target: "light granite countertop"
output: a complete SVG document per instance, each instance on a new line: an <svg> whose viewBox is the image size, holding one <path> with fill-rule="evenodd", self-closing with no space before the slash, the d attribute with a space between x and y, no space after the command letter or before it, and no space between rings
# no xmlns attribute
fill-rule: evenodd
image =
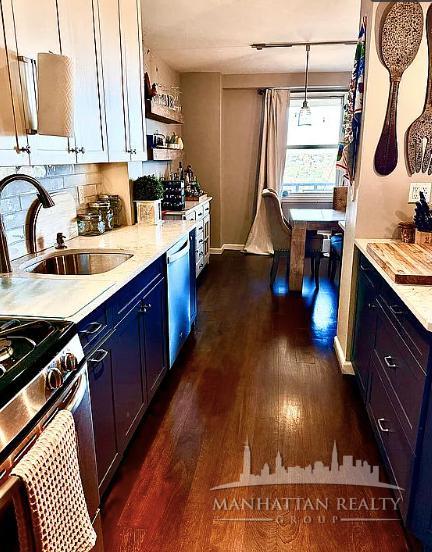
<svg viewBox="0 0 432 552"><path fill-rule="evenodd" d="M355 244L382 277L419 321L428 331L432 331L432 286L420 285L408 285L396 284L377 263L370 255L367 251L367 244L372 242L377 243L390 243L397 240L383 239L356 239Z"/></svg>
<svg viewBox="0 0 432 552"><path fill-rule="evenodd" d="M7 316L67 319L77 323L81 320L170 249L174 244L189 233L197 224L193 221L166 221L159 226L145 225L137 225L120 228L96 237L77 237L67 242L67 250L112 249L132 253L133 257L109 272L94 275L68 276L60 276L30 273L23 271L22 266L32 259L42 257L55 249L48 249L35 255L26 256L13 262L13 274L0 277L0 316Z"/></svg>

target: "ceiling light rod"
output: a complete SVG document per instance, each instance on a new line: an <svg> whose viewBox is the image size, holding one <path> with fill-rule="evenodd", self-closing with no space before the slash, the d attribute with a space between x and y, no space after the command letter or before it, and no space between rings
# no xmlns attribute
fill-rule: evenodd
<svg viewBox="0 0 432 552"><path fill-rule="evenodd" d="M307 42L293 42L259 43L254 43L249 46L254 49L261 50L269 48L289 48L297 46L316 46L339 45L353 45L357 44L357 40L346 40L344 41L329 41Z"/></svg>

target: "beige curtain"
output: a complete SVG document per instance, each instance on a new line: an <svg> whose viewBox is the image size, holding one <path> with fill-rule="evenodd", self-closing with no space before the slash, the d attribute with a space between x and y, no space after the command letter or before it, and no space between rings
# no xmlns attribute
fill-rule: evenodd
<svg viewBox="0 0 432 552"><path fill-rule="evenodd" d="M267 89L265 93L263 104L263 111L259 160L257 178L256 201L256 214L245 247L245 252L264 255L273 254L273 249L269 227L267 220L265 206L261 196L263 189L268 188L276 191L280 195L285 162L287 137L289 94L288 90Z"/></svg>

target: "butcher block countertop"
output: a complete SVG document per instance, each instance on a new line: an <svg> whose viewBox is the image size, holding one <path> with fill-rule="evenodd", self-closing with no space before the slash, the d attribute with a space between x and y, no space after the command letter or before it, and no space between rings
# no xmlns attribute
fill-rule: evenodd
<svg viewBox="0 0 432 552"><path fill-rule="evenodd" d="M388 274L388 268L384 269L382 265L376 260L376 256L371 254L368 244L372 243L377 244L400 244L398 240L380 239L355 239L355 246L362 252L373 266L409 309L419 321L428 331L432 331L432 285L416 285L396 283L393 276ZM393 247L385 248L388 256ZM397 259L395 259L395 267L397 264Z"/></svg>
<svg viewBox="0 0 432 552"><path fill-rule="evenodd" d="M30 273L23 271L21 266L33 258L37 258L51 252L52 248L37 254L24 257L13 262L13 274L0 277L0 316L59 318L78 322L86 316L149 266L179 240L190 232L197 224L193 221L166 221L161 226L137 225L120 228L99 236L89 237L77 237L67 242L68 250L113 249L133 254L131 258L109 272L92 275L83 275L61 276Z"/></svg>

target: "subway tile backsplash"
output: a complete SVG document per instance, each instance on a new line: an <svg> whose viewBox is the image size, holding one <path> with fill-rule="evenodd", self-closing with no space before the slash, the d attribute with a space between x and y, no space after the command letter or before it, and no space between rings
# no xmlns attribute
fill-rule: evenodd
<svg viewBox="0 0 432 552"><path fill-rule="evenodd" d="M83 195L85 202L94 200L102 183L102 176L98 164L84 164L80 165L54 165L27 167L18 167L14 169L10 167L0 167L0 179L12 172L28 174L37 178L48 191L52 194L63 191L67 191L73 195L79 209L78 196L78 187L83 187ZM0 201L0 210L4 220L11 258L15 259L27 254L27 249L25 241L25 226L28 209L36 197L34 188L29 184L23 181L17 181L8 185L3 191Z"/></svg>

